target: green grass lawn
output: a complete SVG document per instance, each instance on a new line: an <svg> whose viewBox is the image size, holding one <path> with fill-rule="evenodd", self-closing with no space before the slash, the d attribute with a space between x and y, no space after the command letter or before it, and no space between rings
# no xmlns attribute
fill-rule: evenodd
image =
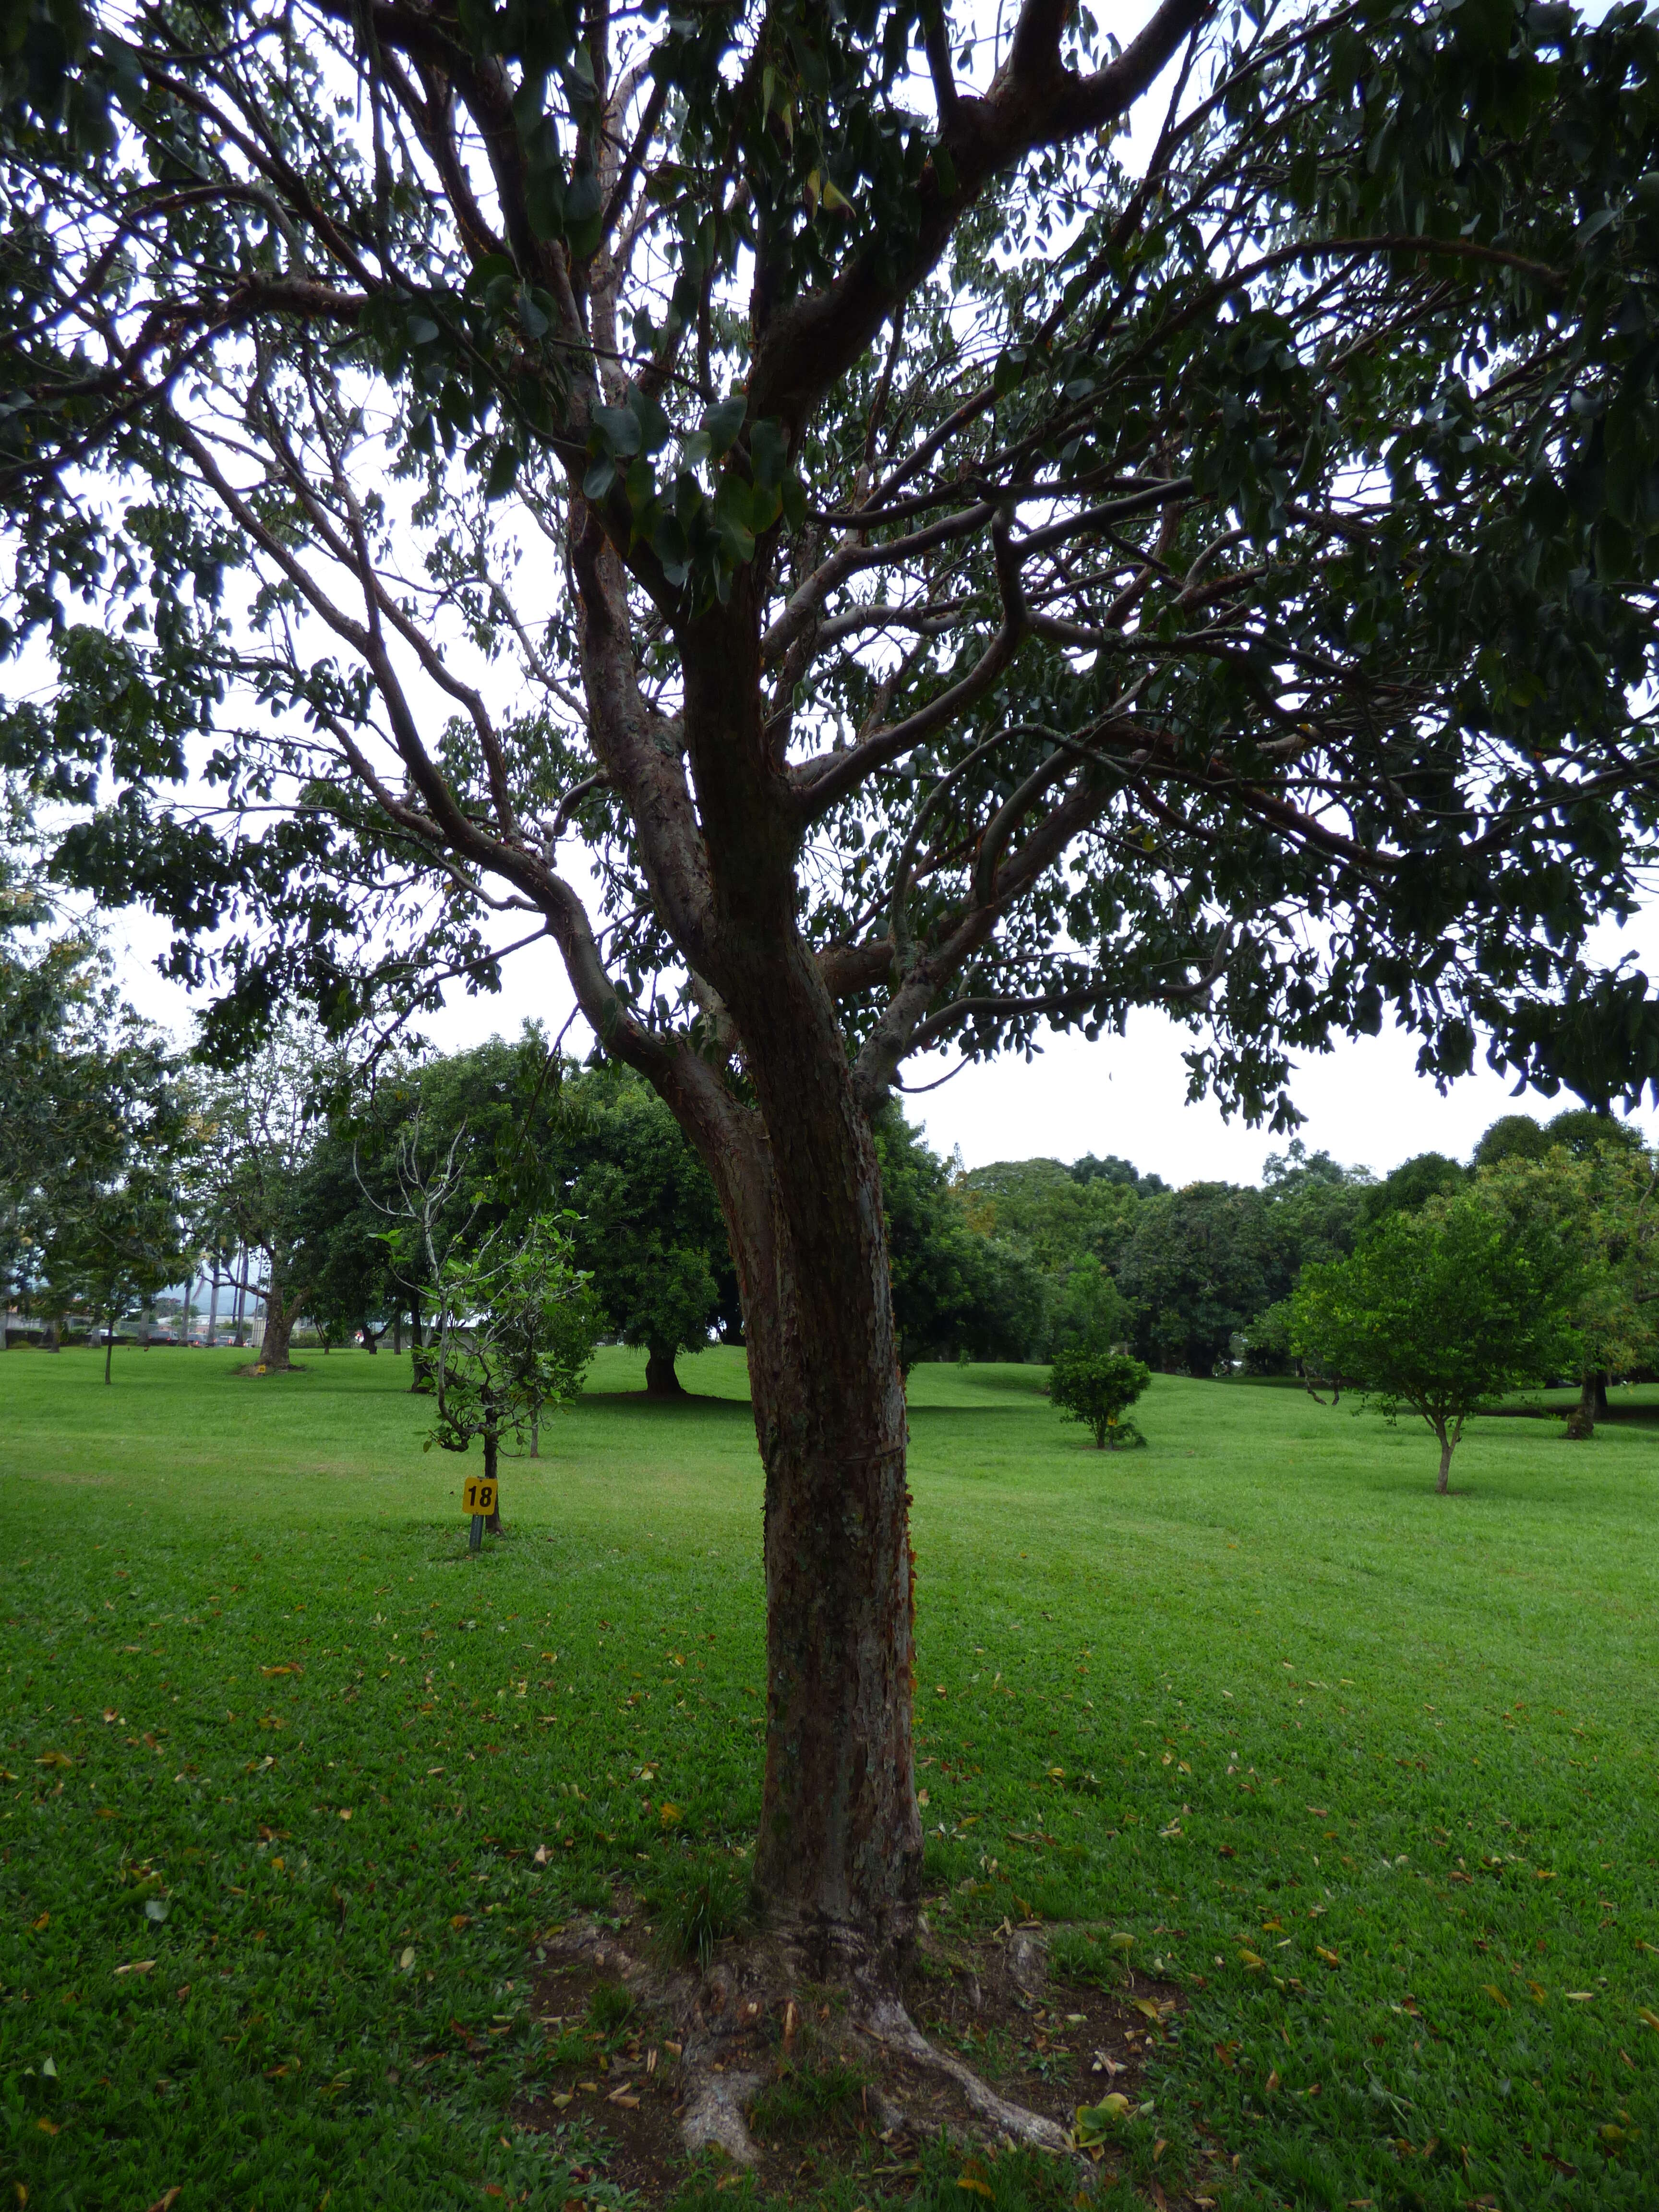
<svg viewBox="0 0 1659 2212"><path fill-rule="evenodd" d="M580 2124L550 2142L515 2130L508 2107L544 2062L526 1981L535 1933L626 1879L660 1886L744 1851L757 1814L762 1668L761 1481L737 1352L683 1363L696 1397L675 1408L646 1403L632 1354L601 1353L581 1403L548 1426L542 1460L504 1464L505 1539L468 1558L457 1459L423 1451L406 1361L337 1352L285 1379L239 1376L235 1354L119 1350L108 1390L96 1354L15 1352L0 1360L4 1717L0 1735L0 2164L20 2206L141 2212L178 2189L177 2212L448 2206L604 2201L608 2190ZM934 1923L971 1930L1026 1911L1080 1928L1059 1949L1082 1972L1111 1953L1085 1931L1121 1931L1188 1991L1185 2032L1159 2055L1159 2168L1220 2205L1643 2208L1659 2204L1658 1436L1627 1427L1572 1446L1547 1421L1477 1423L1437 1500L1432 1440L1281 1390L1158 1379L1137 1412L1151 1448L1106 1457L1046 1405L1036 1370L921 1368L911 1376L920 1644L918 1740ZM933 2166L912 2202L962 2203ZM1196 2118L1229 2154L1200 2160Z"/></svg>

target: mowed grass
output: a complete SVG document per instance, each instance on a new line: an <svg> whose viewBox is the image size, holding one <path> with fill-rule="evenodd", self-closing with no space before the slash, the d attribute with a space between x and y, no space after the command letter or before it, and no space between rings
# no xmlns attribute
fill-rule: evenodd
<svg viewBox="0 0 1659 2212"><path fill-rule="evenodd" d="M95 1354L13 1352L0 1362L4 1712L0 1743L0 2027L4 2188L38 2208L197 2208L551 2207L616 2196L582 2122L550 2141L519 2132L510 2106L544 2064L526 1984L537 1933L628 1880L654 1889L741 1867L758 1810L763 1638L759 1472L738 1352L683 1363L696 1397L675 1408L646 1403L632 1354L601 1353L586 1396L503 1472L507 1537L468 1557L457 1458L426 1452L406 1360L335 1352L289 1378L247 1379L231 1354L118 1349L110 1389ZM1157 1380L1138 1411L1151 1448L1109 1457L1052 1413L1034 1369L918 1369L911 1378L920 1640L918 1739L934 1925L970 1930L1028 1916L1061 1923L1067 1967L1109 1976L1112 1932L1188 1991L1183 2031L1160 2050L1153 2111L1133 2124L1136 2172L1226 2205L1651 2208L1659 2202L1658 1433L1617 1428L1572 1446L1552 1421L1477 1424L1437 1500L1432 1440L1284 1390ZM921 2179L849 2176L836 2205L955 2204L954 2166L934 2156Z"/></svg>

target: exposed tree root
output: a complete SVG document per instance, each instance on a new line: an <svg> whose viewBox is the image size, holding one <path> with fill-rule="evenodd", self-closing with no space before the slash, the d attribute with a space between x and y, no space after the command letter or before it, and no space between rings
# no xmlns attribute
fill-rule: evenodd
<svg viewBox="0 0 1659 2212"><path fill-rule="evenodd" d="M941 2124L938 2086L947 2085L951 2120L964 2136L1060 2155L1072 2151L1070 2137L1055 2121L1002 2096L963 2061L939 2049L918 2029L896 1989L869 1972L854 1972L827 1985L802 1974L792 1945L765 1936L725 1947L706 1972L665 1970L631 1954L592 1920L574 1923L546 1943L550 1956L616 1978L643 2009L669 2016L680 2042L678 2117L685 2148L691 2155L714 2146L737 2164L752 2166L758 2156L749 2119L755 2103L785 2063L805 2044L867 2076L865 2106L894 2136L930 2130ZM1047 1970L1043 1945L1022 1934L1009 1944L1006 1971L1020 1991L1039 1990ZM913 2107L928 2106L926 2119L915 2120Z"/></svg>
<svg viewBox="0 0 1659 2212"><path fill-rule="evenodd" d="M1070 2148L1066 2135L1054 2121L1003 2098L963 2063L936 2049L915 2027L903 2006L894 2000L870 2009L860 2025L869 2038L926 2071L949 2080L957 2086L972 2112L989 2124L994 2135L1007 2137L1022 2147L1059 2154Z"/></svg>

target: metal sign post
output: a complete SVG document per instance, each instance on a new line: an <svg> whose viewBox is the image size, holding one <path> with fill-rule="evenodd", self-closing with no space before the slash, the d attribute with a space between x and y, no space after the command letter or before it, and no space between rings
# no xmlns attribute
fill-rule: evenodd
<svg viewBox="0 0 1659 2212"><path fill-rule="evenodd" d="M469 1551L476 1553L481 1549L484 1518L497 1510L498 1486L495 1481L481 1477L469 1477L465 1480L463 1498L464 1510L471 1516L469 1539Z"/></svg>

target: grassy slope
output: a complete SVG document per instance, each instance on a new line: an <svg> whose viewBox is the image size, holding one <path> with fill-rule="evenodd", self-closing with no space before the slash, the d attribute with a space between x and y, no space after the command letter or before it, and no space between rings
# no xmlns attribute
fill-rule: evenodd
<svg viewBox="0 0 1659 2212"><path fill-rule="evenodd" d="M505 2122L508 2097L537 2065L524 1979L528 1936L620 1875L647 1881L745 1844L758 1807L759 1480L738 1354L685 1363L697 1400L667 1412L637 1399L638 1362L602 1353L580 1406L550 1426L542 1463L507 1463L507 1540L467 1559L454 1459L423 1454L405 1363L338 1353L275 1382L236 1376L232 1355L119 1351L110 1391L93 1355L14 1353L0 1363L6 1711L0 1741L0 2166L40 2206L242 2206L477 2205L481 2182L555 2206L580 2185ZM937 1919L986 1925L1020 1909L1122 1929L1190 1984L1193 2019L1159 2089L1165 2172L1191 2154L1194 2111L1242 2159L1206 2191L1223 2204L1650 2208L1658 2154L1659 1895L1655 1813L1656 1439L1628 1429L1573 1448L1547 1422L1483 1423L1459 1452L1451 1500L1435 1499L1431 1441L1286 1392L1157 1381L1139 1412L1152 1448L1107 1459L1052 1415L1030 1369L919 1370L912 1379L922 1772Z"/></svg>

